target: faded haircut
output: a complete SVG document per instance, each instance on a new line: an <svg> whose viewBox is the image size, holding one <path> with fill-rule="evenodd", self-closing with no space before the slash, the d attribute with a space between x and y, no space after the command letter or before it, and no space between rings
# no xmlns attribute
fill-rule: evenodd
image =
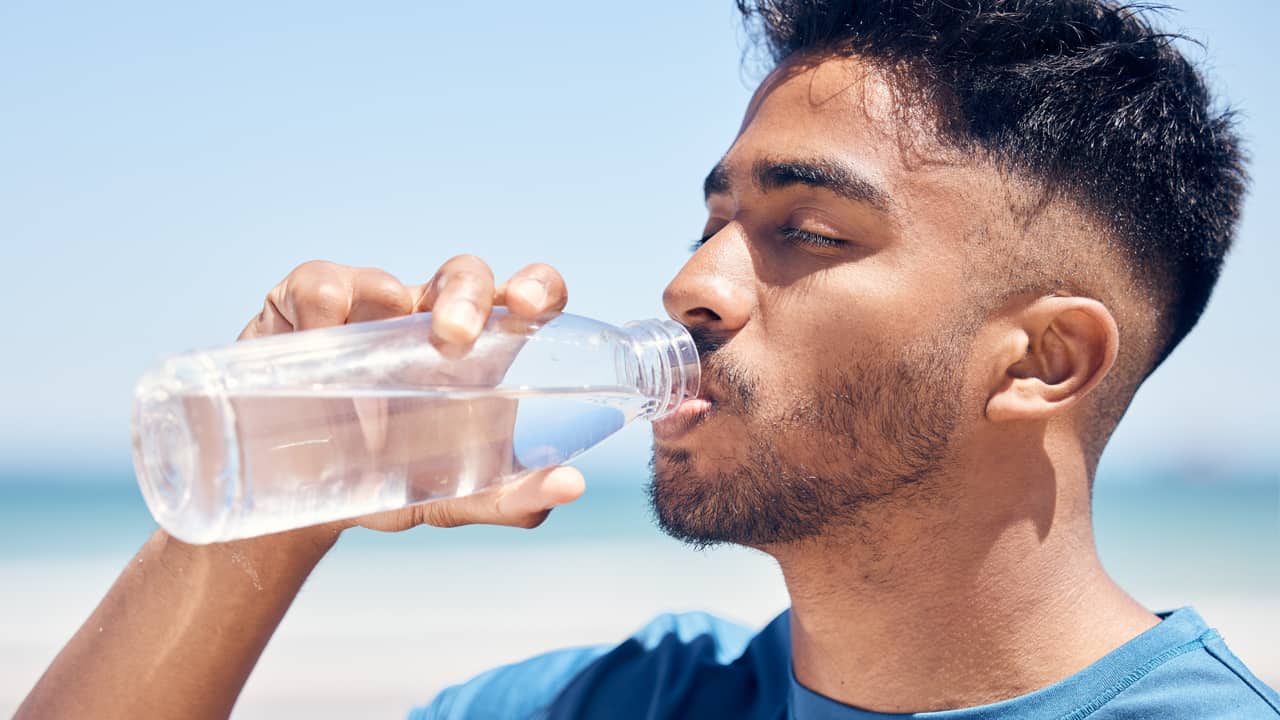
<svg viewBox="0 0 1280 720"><path fill-rule="evenodd" d="M1177 47L1178 36L1158 31L1146 20L1155 8L1092 0L737 0L746 22L776 63L809 57L855 56L887 72L899 87L925 103L935 117L939 139L963 152L984 158L1084 210L1109 232L1135 287L1154 299L1150 345L1121 400L1108 414L1115 425L1137 384L1160 364L1197 322L1208 301L1234 236L1247 179L1232 112L1216 109L1201 75Z"/></svg>

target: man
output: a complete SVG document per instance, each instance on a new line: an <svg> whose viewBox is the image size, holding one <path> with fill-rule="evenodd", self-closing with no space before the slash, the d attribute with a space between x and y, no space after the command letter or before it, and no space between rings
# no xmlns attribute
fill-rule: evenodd
<svg viewBox="0 0 1280 720"><path fill-rule="evenodd" d="M778 62L749 103L740 133L704 183L709 216L699 247L665 291L666 309L698 337L705 367L703 396L655 426L652 502L661 527L694 545L736 543L764 550L780 562L793 604L756 635L700 615L660 619L620 646L561 651L487 673L413 712L420 718L874 718L925 711L933 718L1258 718L1280 716L1280 698L1251 674L1192 609L1152 614L1116 585L1097 562L1090 521L1091 485L1099 455L1135 391L1194 325L1210 295L1236 223L1245 177L1229 115L1214 114L1201 79L1172 45L1132 11L1096 0L740 1ZM224 717L296 591L348 523L215 546L189 547L157 531L35 688L18 717ZM433 309L435 341L467 347L495 303L524 316L565 307L566 287L554 269L532 265L498 287L483 261L464 255L445 264L426 285L406 286L380 271L309 262L276 286L243 338ZM364 518L358 524L385 530L482 522L531 526L584 489L577 472L561 467L487 494Z"/></svg>

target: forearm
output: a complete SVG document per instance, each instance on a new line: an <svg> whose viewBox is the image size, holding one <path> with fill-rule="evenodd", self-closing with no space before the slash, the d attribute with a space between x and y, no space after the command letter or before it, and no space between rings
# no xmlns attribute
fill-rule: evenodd
<svg viewBox="0 0 1280 720"><path fill-rule="evenodd" d="M261 652L305 580L336 539L336 530L317 530L204 546L187 545L158 530L121 574L104 599L46 671L19 710L15 719L79 717L112 718L226 718Z"/></svg>

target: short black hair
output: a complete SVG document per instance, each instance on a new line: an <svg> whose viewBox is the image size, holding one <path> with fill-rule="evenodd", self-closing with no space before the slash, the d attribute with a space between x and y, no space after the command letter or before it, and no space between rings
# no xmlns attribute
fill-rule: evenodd
<svg viewBox="0 0 1280 720"><path fill-rule="evenodd" d="M942 139L960 148L978 152L1091 211L1115 233L1141 287L1155 290L1163 306L1148 373L1160 364L1193 327L1204 310L1234 236L1247 179L1232 111L1216 109L1201 75L1173 43L1179 36L1157 31L1143 18L1155 7L1088 0L736 0L749 28L761 37L776 64L793 57L858 56L915 83L932 101Z"/></svg>

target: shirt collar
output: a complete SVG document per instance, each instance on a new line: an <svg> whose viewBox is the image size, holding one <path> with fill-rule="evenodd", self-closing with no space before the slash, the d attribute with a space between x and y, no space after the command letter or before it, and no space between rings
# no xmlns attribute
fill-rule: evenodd
<svg viewBox="0 0 1280 720"><path fill-rule="evenodd" d="M1162 621L1081 671L1059 682L1028 694L995 703L954 710L901 714L878 713L843 704L802 687L791 670L788 718L792 720L900 720L914 718L933 720L991 720L1014 717L1063 717L1081 706L1108 701L1107 693L1128 676L1137 672L1139 677L1158 663L1161 655L1195 642L1210 629L1194 609L1187 607L1176 610L1155 613Z"/></svg>

